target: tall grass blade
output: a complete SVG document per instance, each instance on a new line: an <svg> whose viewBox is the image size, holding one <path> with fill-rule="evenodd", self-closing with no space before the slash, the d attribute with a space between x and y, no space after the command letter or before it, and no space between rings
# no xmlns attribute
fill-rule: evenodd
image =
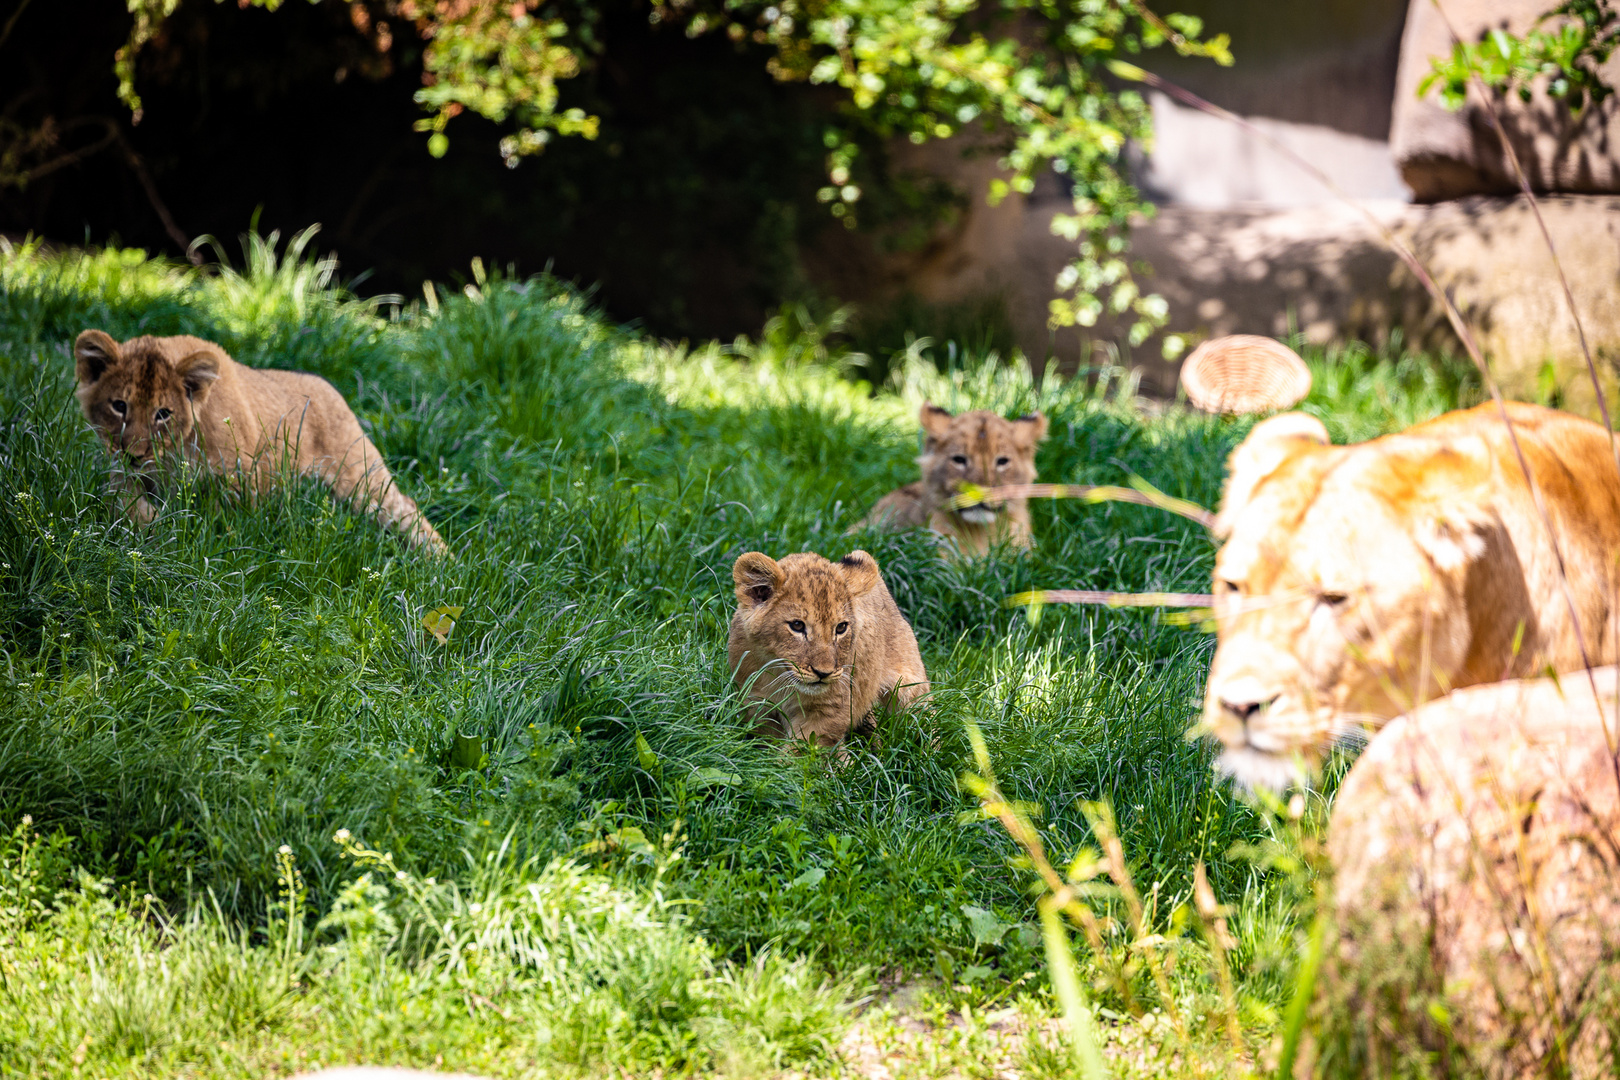
<svg viewBox="0 0 1620 1080"><path fill-rule="evenodd" d="M1071 947L1057 907L1049 896L1040 905L1041 921L1051 983L1063 1009L1071 1049L1079 1075L1085 1080L1104 1080L1108 1075L1099 1046L1092 1013L1085 999Z"/></svg>
<svg viewBox="0 0 1620 1080"><path fill-rule="evenodd" d="M1328 932L1332 919L1328 906L1324 903L1320 907L1314 921L1301 966L1295 978L1293 994L1284 1017L1283 1039L1276 1072L1277 1080L1292 1080L1301 1038L1315 990Z"/></svg>

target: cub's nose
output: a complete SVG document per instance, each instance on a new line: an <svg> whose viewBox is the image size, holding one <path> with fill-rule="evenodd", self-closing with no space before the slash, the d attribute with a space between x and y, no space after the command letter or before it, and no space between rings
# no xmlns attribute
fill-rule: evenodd
<svg viewBox="0 0 1620 1080"><path fill-rule="evenodd" d="M832 674L834 669L823 670L812 664L811 669L818 681L826 681Z"/></svg>
<svg viewBox="0 0 1620 1080"><path fill-rule="evenodd" d="M1245 725L1262 710L1269 707L1275 703L1280 695L1274 695L1263 700L1255 700L1234 702L1223 698L1219 702L1222 709L1235 716Z"/></svg>

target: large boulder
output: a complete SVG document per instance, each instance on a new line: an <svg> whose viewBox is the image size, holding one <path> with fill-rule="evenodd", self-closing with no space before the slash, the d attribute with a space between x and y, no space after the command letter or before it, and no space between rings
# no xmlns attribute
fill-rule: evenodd
<svg viewBox="0 0 1620 1080"><path fill-rule="evenodd" d="M1549 0L1446 0L1444 17L1432 0L1412 0L1401 45L1390 136L1391 148L1403 179L1419 201L1436 201L1476 194L1509 194L1520 188L1477 90L1470 90L1468 102L1456 113L1442 107L1434 91L1420 100L1416 89L1431 70L1431 58L1448 56L1454 47L1446 16L1462 39L1475 43L1495 28L1522 35L1554 4ZM1516 93L1494 95L1496 107L1534 191L1586 194L1620 193L1620 94L1578 116L1537 85L1529 102L1522 102ZM1601 68L1609 85L1620 85L1619 51Z"/></svg>
<svg viewBox="0 0 1620 1080"><path fill-rule="evenodd" d="M1614 667L1595 671L1596 695L1586 673L1473 687L1423 705L1378 733L1340 788L1329 831L1339 937L1327 970L1327 1014L1318 1050L1337 1072L1406 1073L1392 1064L1428 1061L1442 1074L1502 1076L1611 1076L1620 1020L1620 777L1613 748L1620 731Z"/></svg>
<svg viewBox="0 0 1620 1080"><path fill-rule="evenodd" d="M1437 283L1454 299L1507 397L1543 401L1552 395L1565 408L1595 417L1595 392L1554 261L1530 206L1522 199L1477 197L1414 210L1400 230ZM1540 212L1555 245L1611 407L1620 370L1620 197L1547 196L1540 200ZM1440 306L1402 265L1395 267L1394 292L1403 299L1401 320L1410 342L1457 353L1462 350Z"/></svg>

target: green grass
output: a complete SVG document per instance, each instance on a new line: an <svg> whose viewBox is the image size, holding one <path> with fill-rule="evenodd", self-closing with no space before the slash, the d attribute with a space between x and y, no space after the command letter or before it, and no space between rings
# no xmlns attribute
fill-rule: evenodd
<svg viewBox="0 0 1620 1080"><path fill-rule="evenodd" d="M606 324L564 283L485 276L405 307L352 300L297 245L290 259L257 245L244 271L200 275L122 252L0 258L0 821L46 836L28 864L17 832L1 865L0 976L27 993L0 996L0 1074L67 1075L88 1059L99 1073L231 1075L308 1060L394 1060L505 1072L830 1070L847 1000L872 979L930 974L949 998L985 1005L1024 993L1039 1013L1045 967L1024 872L1008 866L1014 846L993 823L966 821L958 776L972 764L963 722L979 725L1008 795L1035 804L1049 851L1065 862L1091 840L1081 802L1110 801L1138 883L1156 887L1162 919L1187 895L1197 861L1236 913L1238 980L1257 1046L1285 1001L1300 926L1299 880L1241 853L1273 838L1278 822L1212 780L1209 749L1183 736L1197 710L1212 640L1150 612L1049 608L1037 626L1002 603L1014 591L1048 587L1203 592L1213 548L1195 525L1140 506L1036 505L1036 552L945 563L922 535L843 534L880 494L915 476L916 405L1046 412L1053 424L1038 461L1044 480L1115 484L1134 473L1175 496L1214 506L1225 457L1249 426L1175 409L1148 416L1104 383L1033 381L1025 365L982 356L943 373L915 349L883 394L845 378L820 328L777 326L758 343L674 349ZM421 558L308 483L245 506L203 481L174 493L155 527L135 533L102 497L106 460L72 401L71 338L85 328L210 337L246 364L315 370L346 394L399 478L457 553L451 562ZM938 704L853 743L846 761L751 740L724 664L732 562L743 550L843 552L871 550L919 638ZM1312 359L1320 389L1308 404L1338 437L1364 438L1450 407L1470 391L1454 370L1362 352ZM365 886L333 837L340 829L395 861ZM443 603L465 608L445 644L424 631L420 616ZM1207 1003L1208 981L1187 965L1176 990ZM457 923L469 896L504 914ZM484 933L487 968L455 950ZM578 929L520 909L530 895ZM1035 1048L1025 1068L1063 1071ZM308 907L285 882L294 865Z"/></svg>

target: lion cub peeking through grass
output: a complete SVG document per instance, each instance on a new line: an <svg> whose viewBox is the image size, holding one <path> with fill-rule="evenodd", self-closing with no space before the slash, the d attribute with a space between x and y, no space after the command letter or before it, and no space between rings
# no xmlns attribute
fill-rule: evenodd
<svg viewBox="0 0 1620 1080"><path fill-rule="evenodd" d="M750 696L762 732L834 746L853 728L869 726L875 706L882 702L904 709L931 689L913 631L895 604L871 555L858 550L833 563L814 553L791 554L779 562L757 551L738 557L732 569L738 606L730 627L728 651L735 684Z"/></svg>
<svg viewBox="0 0 1620 1080"><path fill-rule="evenodd" d="M248 368L234 361L217 345L191 336L137 337L121 344L100 330L86 330L76 340L77 397L84 414L114 454L113 487L125 513L142 525L154 520L158 459L173 451L255 494L269 490L286 467L323 481L360 511L373 513L384 524L400 531L410 543L442 554L447 546L411 499L398 490L387 467L340 393L322 378L299 372Z"/></svg>
<svg viewBox="0 0 1620 1080"><path fill-rule="evenodd" d="M920 407L919 418L925 434L924 452L918 459L923 478L885 495L852 531L871 526L896 531L925 526L954 542L964 555L986 555L993 544L1007 542L1024 549L1033 546L1027 498L989 499L953 510L947 505L964 485L986 488L1032 483L1036 476L1034 452L1047 433L1048 421L1039 411L1010 421L988 411L974 411L955 416L929 402Z"/></svg>

